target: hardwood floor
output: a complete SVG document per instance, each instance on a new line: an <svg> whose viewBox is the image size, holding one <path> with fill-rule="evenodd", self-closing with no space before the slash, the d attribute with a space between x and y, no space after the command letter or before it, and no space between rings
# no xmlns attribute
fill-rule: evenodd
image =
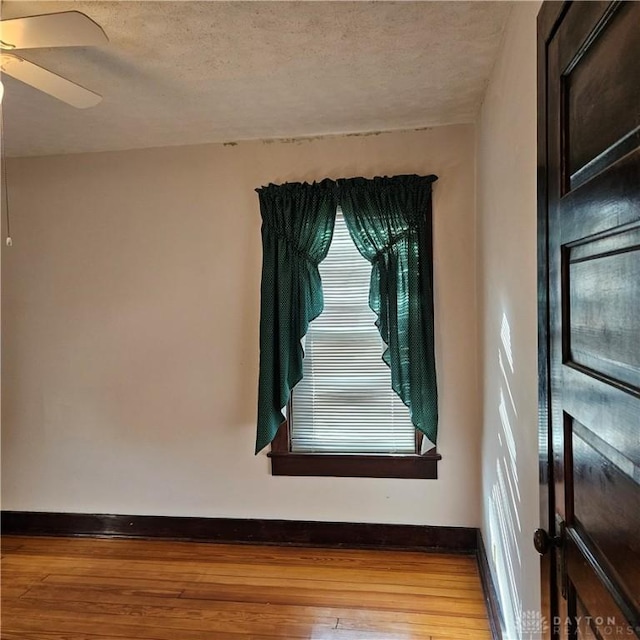
<svg viewBox="0 0 640 640"><path fill-rule="evenodd" d="M490 634L475 557L468 556L399 552L166 542L134 540L18 537L2 537L2 640L274 640L278 639L345 640L490 640Z"/></svg>

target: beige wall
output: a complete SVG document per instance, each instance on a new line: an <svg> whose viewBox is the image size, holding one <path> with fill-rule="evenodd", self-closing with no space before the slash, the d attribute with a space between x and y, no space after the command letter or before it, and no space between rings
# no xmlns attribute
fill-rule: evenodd
<svg viewBox="0 0 640 640"><path fill-rule="evenodd" d="M476 353L474 173L475 135L473 125L459 125L416 132L329 138L291 143L243 143L11 160L10 167L14 247L3 254L3 370L4 374L3 509L325 520L479 526L480 522L480 425ZM435 187L435 260L438 362L441 404L440 479L436 481L270 477L266 455L253 456L258 354L259 288L261 263L260 220L255 187L272 182L416 172L441 176Z"/></svg>
<svg viewBox="0 0 640 640"><path fill-rule="evenodd" d="M516 628L521 615L539 610L540 594L539 562L531 541L532 533L538 524L537 366L536 217L536 17L540 2L522 2L513 7L500 56L495 66L480 115L477 133L478 244L479 248L478 279L480 329L479 342L481 358L480 374L483 408L483 534L500 594L509 639L522 638Z"/></svg>

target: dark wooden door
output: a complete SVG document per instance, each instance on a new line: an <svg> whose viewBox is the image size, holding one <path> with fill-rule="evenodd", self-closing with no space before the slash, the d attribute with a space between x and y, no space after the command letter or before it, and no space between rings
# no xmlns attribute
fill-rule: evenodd
<svg viewBox="0 0 640 640"><path fill-rule="evenodd" d="M544 601L551 636L562 638L640 638L640 2L576 2L544 6L539 17L540 145L540 332L542 531L537 532L536 546L543 554Z"/></svg>

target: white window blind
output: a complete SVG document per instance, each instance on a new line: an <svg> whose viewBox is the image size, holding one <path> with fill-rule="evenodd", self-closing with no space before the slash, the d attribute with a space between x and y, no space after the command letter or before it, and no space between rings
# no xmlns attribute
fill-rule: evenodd
<svg viewBox="0 0 640 640"><path fill-rule="evenodd" d="M415 429L411 422L408 409L392 389L390 369L381 359L385 346L375 325L376 316L368 305L371 265L358 251L350 236L342 215L338 209L332 242L327 257L320 265L324 297L324 311L311 325L303 343L305 352L302 381L293 390L290 432L292 452L387 453L415 453Z"/></svg>

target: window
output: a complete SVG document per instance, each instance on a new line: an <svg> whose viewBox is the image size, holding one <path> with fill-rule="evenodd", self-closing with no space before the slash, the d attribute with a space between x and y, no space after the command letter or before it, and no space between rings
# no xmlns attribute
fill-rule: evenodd
<svg viewBox="0 0 640 640"><path fill-rule="evenodd" d="M304 341L303 380L294 388L287 421L274 441L271 455L273 475L325 475L391 477L436 477L436 462L439 457L434 451L420 456L421 451L434 447L413 427L408 409L391 387L391 371L381 357L386 347L375 324L376 316L368 305L371 265L358 251L350 235L342 214L338 208L331 245L326 258L320 265L324 298L324 311L310 325Z"/></svg>
<svg viewBox="0 0 640 640"><path fill-rule="evenodd" d="M391 387L391 371L381 358L385 347L375 323L376 315L369 307L368 298L371 265L358 251L350 236L343 217L338 210L331 246L319 268L323 283L324 311L310 326L304 342L304 378L295 388L292 395L290 435L292 452L375 453L415 453L415 431L407 408Z"/></svg>
<svg viewBox="0 0 640 640"><path fill-rule="evenodd" d="M428 442L436 443L439 423L433 297L432 186L438 177L413 175L359 177L304 183L270 184L258 189L262 226L263 257L260 306L260 353L255 454L270 445L273 475L317 475L371 477L437 478L438 453ZM371 303L386 346L381 343L366 301ZM367 265L352 248L351 239L367 261ZM335 239L333 234L338 208L343 212L338 218ZM390 376L401 401L389 387ZM357 358L358 351L369 344L365 352ZM380 361L381 353L391 372ZM303 343L309 357L303 357Z"/></svg>

